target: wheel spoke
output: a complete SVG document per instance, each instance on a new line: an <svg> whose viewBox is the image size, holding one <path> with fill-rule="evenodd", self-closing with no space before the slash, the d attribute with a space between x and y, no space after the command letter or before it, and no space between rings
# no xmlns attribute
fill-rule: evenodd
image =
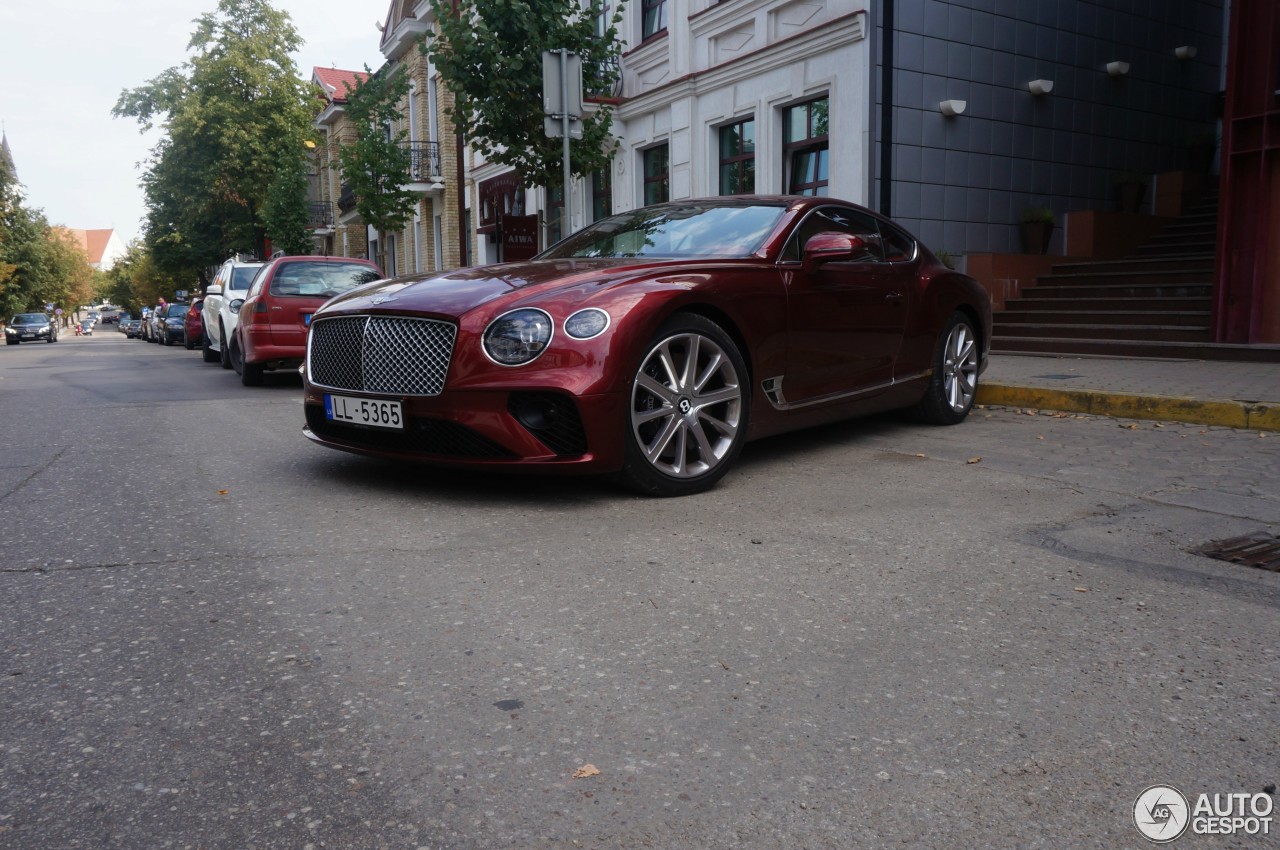
<svg viewBox="0 0 1280 850"><path fill-rule="evenodd" d="M690 335L685 337L687 346L685 353L685 360L678 388L682 391L690 388L695 384L697 377L696 373L699 356L701 337L697 335Z"/></svg>
<svg viewBox="0 0 1280 850"><path fill-rule="evenodd" d="M633 419L636 424L645 424L660 418L671 416L675 410L669 406L663 406L648 410L639 410L633 412Z"/></svg>
<svg viewBox="0 0 1280 850"><path fill-rule="evenodd" d="M706 367L697 378L692 387L693 392L696 394L701 393L708 381L718 373L722 365L726 363L723 353L717 350L710 359Z"/></svg>
<svg viewBox="0 0 1280 850"><path fill-rule="evenodd" d="M695 401L699 409L702 409L722 403L735 401L740 398L740 389L736 386L731 386L696 396Z"/></svg>
<svg viewBox="0 0 1280 850"><path fill-rule="evenodd" d="M645 452L650 462L657 462L672 439L682 428L682 420L676 416L671 416L665 424L658 436L645 447Z"/></svg>
<svg viewBox="0 0 1280 850"><path fill-rule="evenodd" d="M703 427L701 421L687 428L693 434L698 450L700 460L708 467L714 465L718 460L711 442Z"/></svg>
<svg viewBox="0 0 1280 850"><path fill-rule="evenodd" d="M642 372L637 377L636 382L638 386L664 402L666 406L673 407L677 401L676 393L668 386Z"/></svg>
<svg viewBox="0 0 1280 850"><path fill-rule="evenodd" d="M658 361L667 376L667 386L672 393L678 393L680 387L680 383L677 377L676 370L670 350L669 341L662 345L657 354Z"/></svg>

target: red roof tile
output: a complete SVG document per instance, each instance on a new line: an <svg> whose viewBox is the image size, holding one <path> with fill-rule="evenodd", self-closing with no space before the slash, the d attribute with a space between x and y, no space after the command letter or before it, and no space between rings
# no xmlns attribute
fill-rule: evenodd
<svg viewBox="0 0 1280 850"><path fill-rule="evenodd" d="M347 99L347 87L354 88L368 78L368 74L361 71L350 71L331 68L313 67L313 78L324 90L330 101L334 103L345 103Z"/></svg>

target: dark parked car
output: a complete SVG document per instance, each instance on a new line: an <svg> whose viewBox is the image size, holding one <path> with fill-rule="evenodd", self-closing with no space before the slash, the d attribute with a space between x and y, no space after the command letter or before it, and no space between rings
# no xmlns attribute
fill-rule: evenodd
<svg viewBox="0 0 1280 850"><path fill-rule="evenodd" d="M197 299L191 304L184 317L184 347L188 350L192 350L201 342L203 325L201 312L203 305L203 299Z"/></svg>
<svg viewBox="0 0 1280 850"><path fill-rule="evenodd" d="M257 273L241 307L230 345L232 362L246 386L261 385L266 370L296 369L305 358L307 331L313 313L331 298L382 277L380 269L373 262L361 259L309 256L284 256L273 258Z"/></svg>
<svg viewBox="0 0 1280 850"><path fill-rule="evenodd" d="M172 345L183 340L185 331L185 319L190 306L185 303L172 303L158 309L159 316L155 322L156 341L166 346Z"/></svg>
<svg viewBox="0 0 1280 850"><path fill-rule="evenodd" d="M631 487L653 495L681 495L708 489L724 474L748 439L887 409L910 408L925 421L952 425L966 418L987 359L991 329L991 298L976 281L947 267L895 223L856 205L821 197L758 196L684 201L649 207L600 220L527 262L459 270L432 278L404 277L363 287L329 301L312 319L304 381L305 435L324 446L365 454L455 466L615 473Z"/></svg>
<svg viewBox="0 0 1280 850"><path fill-rule="evenodd" d="M58 335L56 323L51 317L43 313L24 313L15 315L5 327L5 340L7 345L15 345L25 341L43 341L49 343L56 342Z"/></svg>

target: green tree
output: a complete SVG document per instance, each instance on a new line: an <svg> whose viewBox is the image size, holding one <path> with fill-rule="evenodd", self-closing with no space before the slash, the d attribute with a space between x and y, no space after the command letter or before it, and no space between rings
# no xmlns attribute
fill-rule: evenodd
<svg viewBox="0 0 1280 850"><path fill-rule="evenodd" d="M412 215L418 197L404 187L409 181L411 163L406 131L392 132L391 126L404 115L401 105L408 91L408 78L404 66L385 67L375 74L365 65L367 77L354 88L348 87L347 112L356 130L356 139L353 144L341 146L339 150L343 179L355 194L357 209L364 222L378 231L379 266L386 268L386 232L401 228Z"/></svg>
<svg viewBox="0 0 1280 850"><path fill-rule="evenodd" d="M172 275L201 275L232 253L246 251L264 252L269 226L263 211L280 165L306 157L304 142L312 135L309 96L291 56L303 43L288 15L264 0L219 0L217 10L199 17L188 47L193 55L183 65L168 69L139 88L123 91L113 110L114 116L135 118L145 130L159 122L165 136L152 152L143 181L148 207L146 237L155 264ZM291 204L305 205L305 185ZM279 212L286 204L278 199L272 207Z"/></svg>
<svg viewBox="0 0 1280 850"><path fill-rule="evenodd" d="M616 28L621 19L621 5L610 20L603 20L595 3L584 9L578 0L430 0L440 28L423 46L455 98L453 123L487 159L513 167L527 185L558 186L563 182L562 139L546 137L543 129L541 52L565 48L582 57L584 90L588 93L608 91L617 79L620 48ZM583 176L608 166L617 143L610 134L613 110L603 103L583 116L583 139L570 142L571 173Z"/></svg>
<svg viewBox="0 0 1280 850"><path fill-rule="evenodd" d="M293 255L310 253L313 245L307 226L309 219L309 208L307 202L307 163L302 157L287 156L279 164L267 191L263 214L267 234L274 249Z"/></svg>

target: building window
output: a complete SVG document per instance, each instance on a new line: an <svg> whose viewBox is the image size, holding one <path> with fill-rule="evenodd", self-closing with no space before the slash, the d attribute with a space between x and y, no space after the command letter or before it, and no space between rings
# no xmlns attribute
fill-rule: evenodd
<svg viewBox="0 0 1280 850"><path fill-rule="evenodd" d="M641 0L642 30L642 41L666 32L667 27L666 18L666 0Z"/></svg>
<svg viewBox="0 0 1280 850"><path fill-rule="evenodd" d="M791 194L824 196L828 194L829 158L828 114L829 102L826 97L784 109L784 174L786 181L784 191Z"/></svg>
<svg viewBox="0 0 1280 850"><path fill-rule="evenodd" d="M643 196L645 205L664 202L669 200L670 183L669 170L669 146L664 144L643 151Z"/></svg>
<svg viewBox="0 0 1280 850"><path fill-rule="evenodd" d="M719 195L754 194L755 127L753 119L746 119L720 129L719 173L720 177Z"/></svg>
<svg viewBox="0 0 1280 850"><path fill-rule="evenodd" d="M564 197L563 187L559 186L547 187L548 198L546 216L547 214L547 233L548 245L554 244L562 239L565 235L563 227Z"/></svg>
<svg viewBox="0 0 1280 850"><path fill-rule="evenodd" d="M593 173L591 181L592 211L592 221L597 221L612 214L612 184L610 167L606 167Z"/></svg>

